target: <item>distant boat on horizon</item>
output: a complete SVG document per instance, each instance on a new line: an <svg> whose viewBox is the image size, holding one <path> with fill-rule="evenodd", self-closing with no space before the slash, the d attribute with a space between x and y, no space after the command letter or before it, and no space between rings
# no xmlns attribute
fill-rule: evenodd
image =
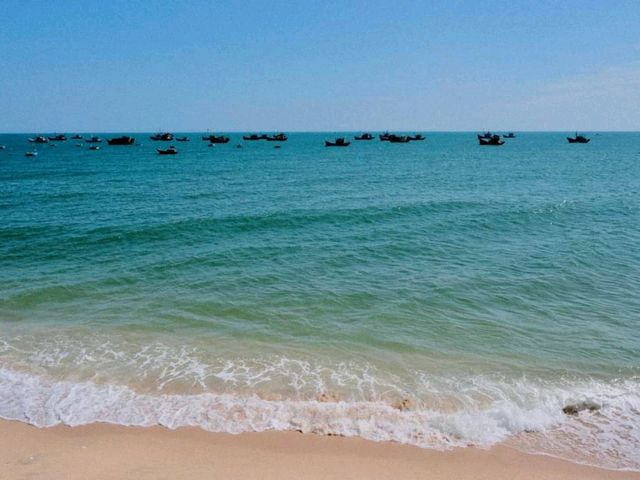
<svg viewBox="0 0 640 480"><path fill-rule="evenodd" d="M51 141L66 141L67 139L67 137L63 134L57 134L59 135L54 135L53 137L49 137L47 138Z"/></svg>
<svg viewBox="0 0 640 480"><path fill-rule="evenodd" d="M243 134L243 140L248 141L252 141L267 140L268 136L265 134L259 134L261 135L256 134L252 134L247 136Z"/></svg>
<svg viewBox="0 0 640 480"><path fill-rule="evenodd" d="M328 147L345 147L349 146L351 142L346 141L345 138L341 137L339 138L335 138L337 139L333 142L325 140L325 146Z"/></svg>
<svg viewBox="0 0 640 480"><path fill-rule="evenodd" d="M204 136L203 135L202 140L210 142L210 144L225 144L229 142L230 141L230 137L223 135L218 136L211 134L212 135Z"/></svg>
<svg viewBox="0 0 640 480"><path fill-rule="evenodd" d="M93 136L88 139L85 139L85 142L88 143L102 143L103 140L99 137L97 136Z"/></svg>
<svg viewBox="0 0 640 480"><path fill-rule="evenodd" d="M276 142L280 142L287 141L288 139L287 135L283 133L278 133L272 136L267 136L266 139L267 141Z"/></svg>
<svg viewBox="0 0 640 480"><path fill-rule="evenodd" d="M484 146L488 145L489 146L500 146L506 143L502 140L501 140L499 135L493 135L489 138L485 138L487 136L478 134L477 136L479 141L479 144Z"/></svg>
<svg viewBox="0 0 640 480"><path fill-rule="evenodd" d="M516 138L516 135L512 132L508 132L507 134L502 137L504 138Z"/></svg>
<svg viewBox="0 0 640 480"><path fill-rule="evenodd" d="M123 136L119 137L110 139L107 139L107 143L110 145L133 145L135 142L135 138L127 136Z"/></svg>
<svg viewBox="0 0 640 480"><path fill-rule="evenodd" d="M38 136L34 138L30 138L27 140L31 143L43 144L49 142L49 139L43 136Z"/></svg>
<svg viewBox="0 0 640 480"><path fill-rule="evenodd" d="M361 141L366 140L373 140L374 138L374 136L370 133L363 133L363 134L359 136L355 136L354 139L357 140Z"/></svg>
<svg viewBox="0 0 640 480"><path fill-rule="evenodd" d="M571 143L580 143L584 144L589 143L590 139L582 135L578 135L577 132L576 132L574 137L567 137L568 142Z"/></svg>
<svg viewBox="0 0 640 480"><path fill-rule="evenodd" d="M408 136L392 134L388 136L388 140L386 140L390 143L408 143L411 141L411 137Z"/></svg>
<svg viewBox="0 0 640 480"><path fill-rule="evenodd" d="M173 134L166 132L161 132L151 136L150 135L150 139L156 141L172 141L174 138Z"/></svg>

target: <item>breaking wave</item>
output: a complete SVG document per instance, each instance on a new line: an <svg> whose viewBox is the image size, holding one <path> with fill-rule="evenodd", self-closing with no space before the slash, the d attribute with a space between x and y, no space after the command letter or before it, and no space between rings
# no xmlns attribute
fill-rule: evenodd
<svg viewBox="0 0 640 480"><path fill-rule="evenodd" d="M0 418L23 421L41 428L61 424L74 426L100 422L133 426L161 425L170 428L194 426L213 432L243 433L271 430L296 431L331 435L354 436L376 441L391 441L439 450L468 446L486 447L503 442L532 453L544 453L579 462L614 469L640 470L640 394L640 381L636 378L605 383L592 380L554 385L522 379L509 381L488 377L463 378L454 380L431 379L431 385L457 386L456 401L444 401L440 391L431 399L408 398L403 402L344 400L330 393L307 399L289 399L263 393L245 394L218 393L172 394L153 392L138 392L131 386L90 381L61 380L0 367ZM562 406L582 401L592 402L601 407L596 411L583 411L574 416L564 415Z"/></svg>

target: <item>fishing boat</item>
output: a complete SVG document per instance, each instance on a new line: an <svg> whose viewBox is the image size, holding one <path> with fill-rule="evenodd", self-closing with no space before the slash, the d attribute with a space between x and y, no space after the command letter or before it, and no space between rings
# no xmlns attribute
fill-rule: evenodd
<svg viewBox="0 0 640 480"><path fill-rule="evenodd" d="M421 134L416 134L413 136L408 136L409 140L412 141L422 141L426 139L426 137Z"/></svg>
<svg viewBox="0 0 640 480"><path fill-rule="evenodd" d="M168 147L170 148L164 149L157 149L158 154L163 155L174 155L178 153L177 149L173 146Z"/></svg>
<svg viewBox="0 0 640 480"><path fill-rule="evenodd" d="M225 144L229 142L230 138L227 136L222 135L218 136L211 134L212 135L204 136L201 138L205 141L211 142L209 143L211 144Z"/></svg>
<svg viewBox="0 0 640 480"><path fill-rule="evenodd" d="M76 140L83 139L83 136L81 135L75 135L71 137L72 139Z"/></svg>
<svg viewBox="0 0 640 480"><path fill-rule="evenodd" d="M114 138L111 139L107 139L107 143L110 145L133 145L135 142L135 138L127 136L123 136Z"/></svg>
<svg viewBox="0 0 640 480"><path fill-rule="evenodd" d="M6 149L6 146L4 145L0 145L0 150L2 150Z"/></svg>
<svg viewBox="0 0 640 480"><path fill-rule="evenodd" d="M156 141L172 141L174 138L173 134L166 132L161 132L151 136L150 135L150 139Z"/></svg>
<svg viewBox="0 0 640 480"><path fill-rule="evenodd" d="M392 134L388 136L388 142L393 143L408 143L411 141L411 137L405 136L400 136Z"/></svg>
<svg viewBox="0 0 640 480"><path fill-rule="evenodd" d="M373 140L374 136L370 133L363 133L362 135L356 136L353 138L356 140L362 141L367 140Z"/></svg>
<svg viewBox="0 0 640 480"><path fill-rule="evenodd" d="M185 136L183 137L176 138L176 141L181 142L187 142L191 140L187 137Z"/></svg>
<svg viewBox="0 0 640 480"><path fill-rule="evenodd" d="M494 135L493 134L491 138L485 138L485 136L483 135L478 135L479 144L482 145L499 146L504 144L505 142L501 140L499 135Z"/></svg>
<svg viewBox="0 0 640 480"><path fill-rule="evenodd" d="M508 132L507 134L502 137L504 138L516 138L516 135L512 132Z"/></svg>
<svg viewBox="0 0 640 480"><path fill-rule="evenodd" d="M95 151L100 150L100 146L95 145L91 145L89 148L90 150L94 150Z"/></svg>
<svg viewBox="0 0 640 480"><path fill-rule="evenodd" d="M283 133L278 133L272 136L267 136L265 140L274 142L280 142L287 141L288 139L287 135Z"/></svg>
<svg viewBox="0 0 640 480"><path fill-rule="evenodd" d="M57 134L59 135L54 135L53 137L49 137L47 138L51 141L66 141L67 139L67 137L63 134Z"/></svg>
<svg viewBox="0 0 640 480"><path fill-rule="evenodd" d="M325 141L325 146L328 147L346 147L350 145L350 142L346 141L345 138L340 137L342 138L338 138L333 142L329 141Z"/></svg>
<svg viewBox="0 0 640 480"><path fill-rule="evenodd" d="M25 153L26 158L27 157L35 157L39 154L38 153L37 151L29 151Z"/></svg>
<svg viewBox="0 0 640 480"><path fill-rule="evenodd" d="M381 141L389 141L391 134L387 131L382 134L379 135L380 142Z"/></svg>
<svg viewBox="0 0 640 480"><path fill-rule="evenodd" d="M577 132L576 132L574 137L567 137L567 139L569 143L581 143L585 144L589 142L590 140L591 139L585 137L582 135L578 135Z"/></svg>
<svg viewBox="0 0 640 480"><path fill-rule="evenodd" d="M103 140L99 137L95 136L93 136L90 138L85 140L86 143L102 143Z"/></svg>
<svg viewBox="0 0 640 480"><path fill-rule="evenodd" d="M243 140L248 141L252 141L267 140L268 136L264 134L259 134L261 135L255 134L250 134L252 135L244 136L243 135Z"/></svg>
<svg viewBox="0 0 640 480"><path fill-rule="evenodd" d="M35 143L40 144L48 143L49 141L46 137L42 136L38 136L34 138L30 138L27 140L31 143Z"/></svg>

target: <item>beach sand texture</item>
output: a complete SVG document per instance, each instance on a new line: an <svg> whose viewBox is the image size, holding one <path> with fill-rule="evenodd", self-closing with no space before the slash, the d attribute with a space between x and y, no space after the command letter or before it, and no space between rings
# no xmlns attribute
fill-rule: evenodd
<svg viewBox="0 0 640 480"><path fill-rule="evenodd" d="M8 480L19 479L138 479L142 480L183 479L198 480L202 479L253 480L317 479L330 480L367 479L536 480L640 479L639 473L605 470L579 465L545 456L527 455L505 447L486 449L470 448L439 452L391 443L380 443L357 439L282 432L253 433L237 435L208 433L194 428L170 430L159 427L143 428L99 424L73 428L60 426L40 429L19 422L1 421L0 426L0 478Z"/></svg>

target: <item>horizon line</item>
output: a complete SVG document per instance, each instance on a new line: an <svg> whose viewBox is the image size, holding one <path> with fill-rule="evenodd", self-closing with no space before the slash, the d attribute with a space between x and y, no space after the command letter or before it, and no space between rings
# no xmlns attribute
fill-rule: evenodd
<svg viewBox="0 0 640 480"><path fill-rule="evenodd" d="M564 133L571 132L600 133L640 133L640 130L609 130L587 129L547 130L520 130L498 129L456 130L431 130L409 129L378 129L338 130L295 130L291 129L273 130L215 130L210 129L206 130L92 130L88 131L74 130L50 130L28 131L10 131L0 132L0 135L7 135L70 134L108 134L131 133L137 134L170 133L174 134L191 133L205 134L208 133L215 133L236 134L282 132L291 133L353 133L370 132L374 133L383 132L393 132L442 133L471 133L493 131L503 131L517 133Z"/></svg>

